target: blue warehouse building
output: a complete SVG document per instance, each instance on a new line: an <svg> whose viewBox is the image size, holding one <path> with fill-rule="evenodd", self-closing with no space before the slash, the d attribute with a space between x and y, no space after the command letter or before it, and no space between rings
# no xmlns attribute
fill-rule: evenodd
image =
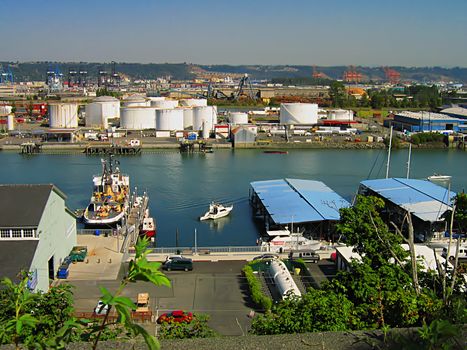
<svg viewBox="0 0 467 350"><path fill-rule="evenodd" d="M317 181L297 179L280 179L276 180L272 180L252 182L250 192L250 200L256 216L264 220L266 230L273 229L280 229L285 226L290 227L294 226L294 232L298 229L315 238L328 239L332 239L334 225L340 218L339 209L350 206L349 202L333 191L327 186L323 182Z"/></svg>
<svg viewBox="0 0 467 350"><path fill-rule="evenodd" d="M392 221L400 228L404 221L404 217L407 213L411 214L415 234L417 241L423 242L431 240L435 232L443 232L447 230L447 223L444 218L445 213L452 210L452 200L457 193L448 190L427 180L396 178L365 180L360 183L359 194L379 197L385 201L385 207L382 214L383 219L389 226ZM406 231L407 227L403 226L403 231Z"/></svg>
<svg viewBox="0 0 467 350"><path fill-rule="evenodd" d="M460 132L467 127L467 120L450 116L450 115L428 112L429 111L413 112L403 111L394 115L394 119L392 123L395 129L400 131L419 132L441 132L445 131L450 132Z"/></svg>

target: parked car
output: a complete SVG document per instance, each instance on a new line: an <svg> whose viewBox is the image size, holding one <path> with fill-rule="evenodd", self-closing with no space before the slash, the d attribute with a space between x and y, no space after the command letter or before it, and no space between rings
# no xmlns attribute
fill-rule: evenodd
<svg viewBox="0 0 467 350"><path fill-rule="evenodd" d="M99 300L95 308L94 309L94 313L97 315L105 315L107 312L109 308L109 305L103 303L102 300Z"/></svg>
<svg viewBox="0 0 467 350"><path fill-rule="evenodd" d="M180 270L189 271L193 270L193 264L192 259L186 258L181 257L181 258L172 259L166 260L162 266L163 269L167 271L176 270Z"/></svg>
<svg viewBox="0 0 467 350"><path fill-rule="evenodd" d="M178 310L174 311L162 314L157 320L158 325L159 324L171 322L182 323L190 323L193 319L193 314L190 312L185 312L181 310Z"/></svg>
<svg viewBox="0 0 467 350"><path fill-rule="evenodd" d="M270 253L266 253L268 254L263 254L259 256L254 257L253 260L267 260L279 258L279 255Z"/></svg>

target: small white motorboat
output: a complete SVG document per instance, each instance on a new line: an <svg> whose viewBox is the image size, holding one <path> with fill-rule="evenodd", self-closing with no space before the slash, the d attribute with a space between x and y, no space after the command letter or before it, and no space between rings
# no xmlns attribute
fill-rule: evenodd
<svg viewBox="0 0 467 350"><path fill-rule="evenodd" d="M227 216L232 211L233 207L233 205L229 206L226 207L219 203L212 202L209 207L209 210L202 216L200 218L201 221L211 219L218 219Z"/></svg>

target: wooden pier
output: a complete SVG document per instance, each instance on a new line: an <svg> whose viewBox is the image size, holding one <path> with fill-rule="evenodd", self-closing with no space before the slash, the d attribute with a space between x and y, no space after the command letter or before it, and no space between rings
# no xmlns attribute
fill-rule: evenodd
<svg viewBox="0 0 467 350"><path fill-rule="evenodd" d="M107 154L122 155L137 155L141 154L141 146L129 146L123 145L103 144L98 145L88 145L83 152L87 155L103 155Z"/></svg>
<svg viewBox="0 0 467 350"><path fill-rule="evenodd" d="M187 140L180 142L180 146L179 148L181 153L212 153L213 151L212 145L205 143L207 142L201 141L190 141Z"/></svg>
<svg viewBox="0 0 467 350"><path fill-rule="evenodd" d="M125 216L120 232L124 237L124 241L121 247L121 253L128 253L128 248L136 243L139 236L140 231L140 227L142 226L146 210L148 207L149 198L147 194L143 192L143 195L138 195L135 191L130 198L130 203L128 211Z"/></svg>
<svg viewBox="0 0 467 350"><path fill-rule="evenodd" d="M27 142L22 144L21 145L21 154L37 154L42 152L42 146L41 144L37 144L33 142Z"/></svg>

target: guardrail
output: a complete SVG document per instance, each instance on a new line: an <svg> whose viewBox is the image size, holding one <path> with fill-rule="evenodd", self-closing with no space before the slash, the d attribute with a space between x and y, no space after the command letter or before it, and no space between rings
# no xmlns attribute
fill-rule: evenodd
<svg viewBox="0 0 467 350"><path fill-rule="evenodd" d="M103 235L113 235L117 233L117 230L115 229L102 229L98 228L100 229L77 229L77 234L80 235L98 235L96 236Z"/></svg>
<svg viewBox="0 0 467 350"><path fill-rule="evenodd" d="M200 254L223 253L246 253L250 252L253 253L262 252L263 250L261 246L224 246L222 247L197 247L196 249L192 247L162 247L150 248L150 254L192 254L196 253Z"/></svg>

